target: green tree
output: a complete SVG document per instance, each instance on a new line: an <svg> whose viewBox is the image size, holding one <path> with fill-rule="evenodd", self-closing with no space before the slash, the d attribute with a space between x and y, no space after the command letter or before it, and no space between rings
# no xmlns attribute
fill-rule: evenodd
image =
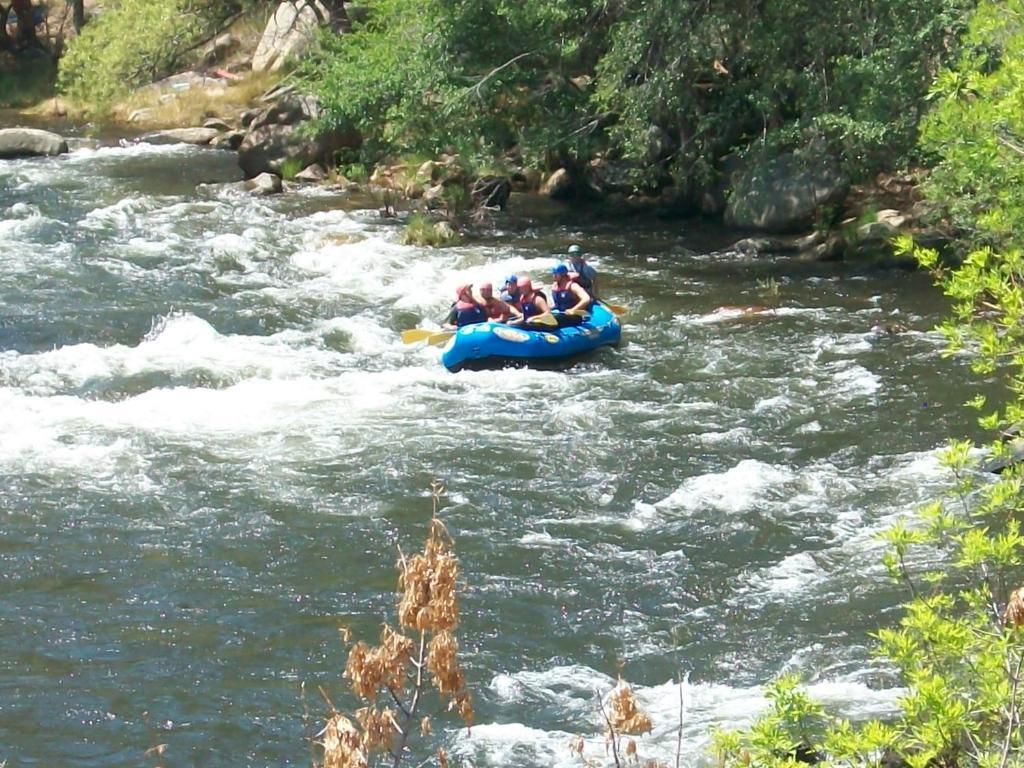
<svg viewBox="0 0 1024 768"><path fill-rule="evenodd" d="M938 206L941 216L969 244L1003 250L1020 246L1020 224L1024 219L1024 40L1024 4L1021 0L989 1L981 2L963 44L963 54L955 68L941 72L928 96L936 105L922 126L923 145L937 159L927 184L927 197Z"/></svg>
<svg viewBox="0 0 1024 768"><path fill-rule="evenodd" d="M170 74L182 63L184 54L240 10L241 4L216 0L119 0L82 29L82 33L69 44L60 66L58 86L63 93L81 102L102 108L138 87Z"/></svg>
<svg viewBox="0 0 1024 768"><path fill-rule="evenodd" d="M516 146L534 165L553 160L564 166L586 161L600 151L656 174L670 173L679 181L708 179L722 156L753 143L772 151L811 144L838 155L852 172L862 174L898 160L913 147L924 94L935 72L951 52L973 0L792 0L623 0L619 3L555 0L380 0L369 6L369 18L349 35L325 38L322 52L308 63L304 80L323 99L331 121L358 127L367 139L367 160L408 151L435 152L449 145L485 158Z"/></svg>

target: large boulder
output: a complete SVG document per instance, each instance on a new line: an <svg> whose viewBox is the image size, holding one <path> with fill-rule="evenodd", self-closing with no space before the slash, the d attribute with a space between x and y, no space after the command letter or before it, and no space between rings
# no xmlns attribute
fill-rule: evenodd
<svg viewBox="0 0 1024 768"><path fill-rule="evenodd" d="M560 168L550 175L541 186L540 190L540 194L554 199L564 199L572 196L574 189L574 181L566 168Z"/></svg>
<svg viewBox="0 0 1024 768"><path fill-rule="evenodd" d="M252 67L253 72L276 71L282 68L288 59L294 59L302 55L314 41L318 27L329 24L331 20L330 11L320 0L285 0L278 7L274 14L269 20L253 56Z"/></svg>
<svg viewBox="0 0 1024 768"><path fill-rule="evenodd" d="M316 163L331 167L334 153L343 148L357 148L360 143L359 134L349 131L332 130L313 134L306 123L320 117L320 111L315 99L308 96L288 95L275 104L266 108L256 115L249 124L247 133L239 148L239 163L246 177L250 178L264 172L281 175L285 162L300 169Z"/></svg>
<svg viewBox="0 0 1024 768"><path fill-rule="evenodd" d="M813 158L800 157L794 154L787 154L745 168L733 175L728 203L725 210L725 223L730 226L780 233L804 230L816 223L815 219L832 207L838 209L849 193L849 181L839 170L833 158L823 155Z"/></svg>
<svg viewBox="0 0 1024 768"><path fill-rule="evenodd" d="M207 145L222 132L215 128L205 127L193 127L162 130L140 136L138 140L144 143L160 145L181 143L199 145Z"/></svg>
<svg viewBox="0 0 1024 768"><path fill-rule="evenodd" d="M0 158L7 158L37 156L53 156L68 153L68 145L64 138L56 134L43 130L27 128L9 128L0 130Z"/></svg>

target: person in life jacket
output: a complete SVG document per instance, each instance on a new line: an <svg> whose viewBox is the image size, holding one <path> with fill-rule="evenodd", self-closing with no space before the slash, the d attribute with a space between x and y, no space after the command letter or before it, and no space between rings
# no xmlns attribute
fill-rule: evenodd
<svg viewBox="0 0 1024 768"><path fill-rule="evenodd" d="M550 313L550 309L546 298L543 293L535 289L530 278L520 278L517 283L520 295L518 304L514 308L515 317L510 323L528 323L531 318Z"/></svg>
<svg viewBox="0 0 1024 768"><path fill-rule="evenodd" d="M493 295L493 287L491 283L484 283L479 286L480 302L489 320L505 323L509 321L513 315L511 308L507 302Z"/></svg>
<svg viewBox="0 0 1024 768"><path fill-rule="evenodd" d="M500 299L508 304L513 305L518 304L519 298L518 280L517 276L513 274L506 278L503 289L500 295Z"/></svg>
<svg viewBox="0 0 1024 768"><path fill-rule="evenodd" d="M560 264L551 269L554 282L552 289L552 300L555 310L566 312L570 310L582 312L588 310L593 302L592 298L589 294L580 284L576 273L571 273L565 264Z"/></svg>
<svg viewBox="0 0 1024 768"><path fill-rule="evenodd" d="M577 275L576 282L590 295L593 300L597 300L598 296L597 289L597 270L587 263L584 257L583 249L577 244L573 244L568 247L569 269Z"/></svg>
<svg viewBox="0 0 1024 768"><path fill-rule="evenodd" d="M487 313L473 295L471 284L465 284L458 287L456 293L456 301L452 304L448 315L443 325L447 330L487 321Z"/></svg>

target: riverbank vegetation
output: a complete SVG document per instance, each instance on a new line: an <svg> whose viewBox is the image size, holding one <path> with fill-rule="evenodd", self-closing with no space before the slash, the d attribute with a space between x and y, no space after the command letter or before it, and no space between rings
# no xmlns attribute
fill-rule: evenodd
<svg viewBox="0 0 1024 768"><path fill-rule="evenodd" d="M109 106L132 91L173 73L199 45L241 13L243 9L239 3L210 0L121 0L84 27L80 36L69 47L61 62L58 85L62 93L77 102L99 108Z"/></svg>
<svg viewBox="0 0 1024 768"><path fill-rule="evenodd" d="M737 151L781 152L788 149L834 153L848 170L860 176L905 162L913 154L924 95L940 65L951 56L972 4L969 0L901 0L785 3L656 1L652 2L443 2L439 0L379 0L350 35L326 35L322 49L304 68L306 84L318 94L332 123L360 129L366 162L409 151L436 155L447 147L481 163L512 151L534 167L578 166L601 154L627 162L626 172L638 182L666 175L683 187L709 178L725 156Z"/></svg>
<svg viewBox="0 0 1024 768"><path fill-rule="evenodd" d="M973 18L958 61L938 74L929 99L935 105L923 123L922 150L932 155L934 167L925 188L931 204L969 252L959 265L951 266L933 249L917 246L906 236L897 243L898 250L915 255L951 299L952 315L942 328L952 353L971 354L975 373L1005 385L999 402L970 398L985 430L1005 430L988 448L999 477L980 473L978 455L969 442L954 441L941 459L952 475L949 496L928 504L886 533L888 571L907 588L908 602L897 626L878 630L879 650L906 687L899 716L886 723L853 724L832 716L802 693L795 678L784 678L769 688L770 708L750 729L719 733L716 743L722 767L789 765L808 756L836 765L968 766L972 768L1019 766L1024 758L1024 553L1021 446L1013 440L1024 420L1024 206L1020 183L1024 156L1024 121L1019 108L1024 89L1024 2L983 0Z"/></svg>

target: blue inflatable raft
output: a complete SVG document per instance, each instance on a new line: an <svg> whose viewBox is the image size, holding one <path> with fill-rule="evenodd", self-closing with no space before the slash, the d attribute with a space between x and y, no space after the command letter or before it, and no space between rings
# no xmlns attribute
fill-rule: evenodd
<svg viewBox="0 0 1024 768"><path fill-rule="evenodd" d="M533 329L516 327L494 322L479 323L460 328L445 345L442 355L442 362L447 369L454 372L465 368L478 368L510 364L551 363L565 360L606 345L615 345L620 341L621 327L615 315L603 304L595 304L587 321L575 326Z"/></svg>

